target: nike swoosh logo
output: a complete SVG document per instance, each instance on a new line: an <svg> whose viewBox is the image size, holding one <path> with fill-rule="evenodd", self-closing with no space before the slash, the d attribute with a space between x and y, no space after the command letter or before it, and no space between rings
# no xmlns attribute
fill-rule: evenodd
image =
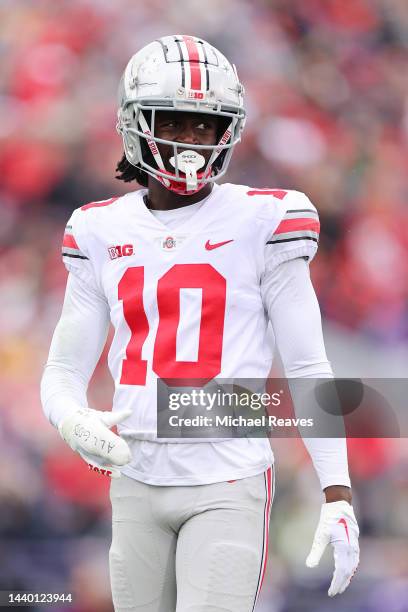
<svg viewBox="0 0 408 612"><path fill-rule="evenodd" d="M229 240L217 243L212 244L211 245L209 240L208 239L205 245L206 250L212 250L218 248L234 241L233 240L232 238L231 240Z"/></svg>
<svg viewBox="0 0 408 612"><path fill-rule="evenodd" d="M340 524L343 524L346 531L347 538L349 543L350 543L348 528L348 526L345 519L343 518L342 518L338 520L339 525Z"/></svg>

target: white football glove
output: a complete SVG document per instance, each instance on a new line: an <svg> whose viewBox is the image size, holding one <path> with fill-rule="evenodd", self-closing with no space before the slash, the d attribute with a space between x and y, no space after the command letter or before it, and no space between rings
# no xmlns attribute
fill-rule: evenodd
<svg viewBox="0 0 408 612"><path fill-rule="evenodd" d="M318 565L326 547L330 543L334 549L335 568L332 581L327 595L332 596L343 593L350 583L359 563L359 545L358 541L359 531L353 508L348 502L342 500L337 502L323 503L319 523L316 530L311 550L306 560L306 566L312 568Z"/></svg>
<svg viewBox="0 0 408 612"><path fill-rule="evenodd" d="M58 427L59 432L64 440L86 461L90 470L115 478L122 476L119 468L130 462L131 458L131 453L127 443L110 429L130 416L132 411L126 410L114 412L104 412L91 409L80 409L62 421Z"/></svg>

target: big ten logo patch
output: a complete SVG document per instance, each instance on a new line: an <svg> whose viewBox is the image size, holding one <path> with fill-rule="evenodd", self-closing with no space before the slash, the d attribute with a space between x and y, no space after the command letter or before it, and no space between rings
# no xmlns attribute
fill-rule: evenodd
<svg viewBox="0 0 408 612"><path fill-rule="evenodd" d="M109 254L111 260L116 259L121 257L133 255L134 252L132 244L127 244L123 245L119 245L113 246L108 247L108 250Z"/></svg>
<svg viewBox="0 0 408 612"><path fill-rule="evenodd" d="M186 95L187 99L203 100L205 96L205 93L201 91L191 90L187 90Z"/></svg>

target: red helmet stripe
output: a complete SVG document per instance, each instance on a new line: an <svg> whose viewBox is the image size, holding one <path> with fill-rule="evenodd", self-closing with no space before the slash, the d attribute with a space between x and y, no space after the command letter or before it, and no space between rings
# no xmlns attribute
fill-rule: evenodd
<svg viewBox="0 0 408 612"><path fill-rule="evenodd" d="M202 90L201 81L201 72L199 62L200 62L198 49L197 44L193 38L189 36L183 36L183 41L185 42L188 54L189 60L188 65L190 69L191 77L191 90Z"/></svg>

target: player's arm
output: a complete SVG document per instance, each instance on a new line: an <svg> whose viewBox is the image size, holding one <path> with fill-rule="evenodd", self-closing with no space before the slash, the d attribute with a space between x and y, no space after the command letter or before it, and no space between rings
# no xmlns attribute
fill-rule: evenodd
<svg viewBox="0 0 408 612"><path fill-rule="evenodd" d="M106 341L109 325L109 309L105 299L92 284L83 280L71 272L68 277L66 292L61 316L54 333L48 358L41 381L41 398L44 412L49 421L56 427L66 442L90 465L98 468L108 475L115 477L120 475L119 467L130 461L130 451L125 441L109 429L130 415L123 412L118 413L104 412L90 409L87 400L87 388Z"/></svg>
<svg viewBox="0 0 408 612"><path fill-rule="evenodd" d="M263 277L261 286L264 304L270 319L287 378L331 378L333 374L325 352L319 305L310 279L308 262L303 258L296 258L267 267ZM343 592L348 585L358 563L359 554L358 541L358 528L351 503L351 492L348 468L346 439L342 437L338 438L312 438L302 437L311 457L327 501L322 507L320 520L311 551L307 561L308 567L317 565L327 544L331 543L334 547L335 564L336 568L329 591L329 596Z"/></svg>
<svg viewBox="0 0 408 612"><path fill-rule="evenodd" d="M314 379L333 377L331 366L327 358L323 337L320 311L316 295L310 279L308 263L301 257L283 263L267 271L262 281L263 300L268 313L284 368L285 376L289 379L309 378ZM312 438L302 437L311 455L323 489L327 497L326 501L352 500L348 470L346 438ZM294 400L295 411L299 407ZM316 453L317 448L321 451Z"/></svg>

